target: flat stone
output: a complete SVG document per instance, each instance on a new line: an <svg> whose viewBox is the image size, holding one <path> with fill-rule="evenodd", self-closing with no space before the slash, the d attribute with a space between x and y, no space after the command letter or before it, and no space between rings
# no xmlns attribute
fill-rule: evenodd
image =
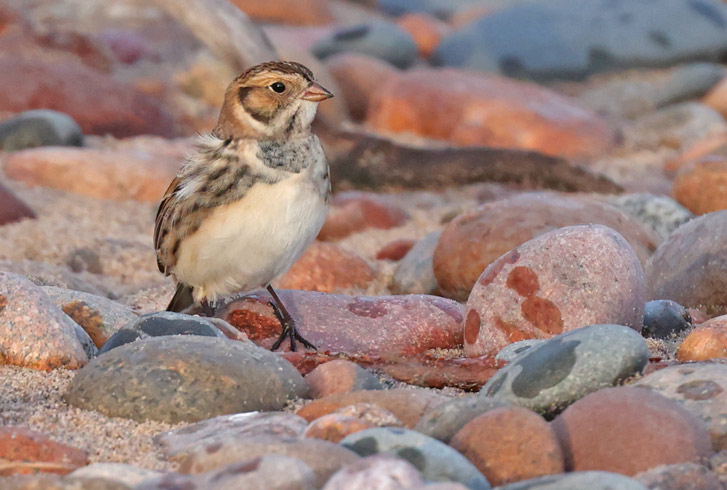
<svg viewBox="0 0 727 490"><path fill-rule="evenodd" d="M40 109L23 112L7 120L0 123L0 148L4 151L13 151L42 146L83 146L83 132L73 118L64 113L45 109Z"/></svg>
<svg viewBox="0 0 727 490"><path fill-rule="evenodd" d="M601 471L583 471L579 472L566 473L561 475L551 475L509 484L498 488L498 490L581 490L585 489L594 490L648 490L645 486L636 480L616 473Z"/></svg>
<svg viewBox="0 0 727 490"><path fill-rule="evenodd" d="M413 429L417 431L448 444L454 435L460 431L466 424L476 417L491 410L512 405L509 402L498 398L470 396L463 398L453 398L427 411L420 419Z"/></svg>
<svg viewBox="0 0 727 490"><path fill-rule="evenodd" d="M118 463L94 463L81 467L68 475L68 479L79 480L91 480L102 479L133 487L147 480L161 476L162 472L137 467L128 464Z"/></svg>
<svg viewBox="0 0 727 490"><path fill-rule="evenodd" d="M562 334L528 350L513 360L490 379L480 392L480 396L500 398L543 414L557 413L575 401L602 388L613 386L619 382L640 372L646 366L650 354L645 340L636 332L628 327L617 325L593 325Z"/></svg>
<svg viewBox="0 0 727 490"><path fill-rule="evenodd" d="M280 410L290 398L305 395L305 383L295 368L280 357L251 343L210 337L190 336L171 336L145 339L122 346L96 358L75 376L64 397L70 405L80 408L98 411L112 417L124 417L139 421L156 420L174 423L184 421L191 422L225 414L257 410Z"/></svg>

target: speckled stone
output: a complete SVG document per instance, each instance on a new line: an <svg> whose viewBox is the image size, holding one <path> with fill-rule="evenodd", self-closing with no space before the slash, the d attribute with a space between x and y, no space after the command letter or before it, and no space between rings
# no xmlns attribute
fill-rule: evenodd
<svg viewBox="0 0 727 490"><path fill-rule="evenodd" d="M170 336L145 339L122 346L96 358L75 376L64 397L73 406L89 410L96 410L109 416L130 418L138 421L155 420L170 422L197 421L220 415L255 410L280 410L290 398L305 395L305 382L293 366L278 356L251 343L211 337L191 336Z"/></svg>
<svg viewBox="0 0 727 490"><path fill-rule="evenodd" d="M559 475L551 475L509 484L499 487L498 490L582 490L586 489L591 490L649 490L637 480L615 473L600 471L585 471L581 472L566 473Z"/></svg>
<svg viewBox="0 0 727 490"><path fill-rule="evenodd" d="M105 342L99 351L99 355L108 352L113 349L137 340L146 338L176 335L186 335L225 338L224 334L212 323L205 318L167 311L146 314L134 319L116 332Z"/></svg>
<svg viewBox="0 0 727 490"><path fill-rule="evenodd" d="M442 231L436 231L427 235L413 246L412 248L397 265L389 287L393 294L433 294L437 288L437 283L433 267L433 254Z"/></svg>
<svg viewBox="0 0 727 490"><path fill-rule="evenodd" d="M521 341L515 342L506 346L497 353L494 359L510 362L519 355L535 346L542 344L546 340L542 339L527 339Z"/></svg>
<svg viewBox="0 0 727 490"><path fill-rule="evenodd" d="M557 336L521 354L492 377L480 392L481 396L501 398L543 414L554 414L586 395L605 387L609 387L641 371L648 363L649 351L645 341L635 330L619 325L593 325Z"/></svg>
<svg viewBox="0 0 727 490"><path fill-rule="evenodd" d="M328 481L322 490L365 490L380 489L393 490L398 489L421 488L424 484L418 470L410 462L386 454L369 456L344 467L334 474Z"/></svg>
<svg viewBox="0 0 727 490"><path fill-rule="evenodd" d="M618 197L614 202L614 204L630 215L634 217L652 228L664 238L667 238L674 230L694 217L690 211L673 199L666 196L658 196L653 194L643 193L638 194L628 194Z"/></svg>
<svg viewBox="0 0 727 490"><path fill-rule="evenodd" d="M702 362L668 367L654 372L638 381L635 385L646 387L666 397L677 401L688 411L704 421L710 433L713 447L716 451L727 449L727 365L723 364Z"/></svg>
<svg viewBox="0 0 727 490"><path fill-rule="evenodd" d="M498 398L470 396L463 398L455 398L441 404L426 412L413 429L417 431L448 444L453 436L472 419L490 410L511 405L510 402Z"/></svg>
<svg viewBox="0 0 727 490"><path fill-rule="evenodd" d="M664 465L635 475L634 478L652 490L723 490L723 487L715 473L711 471L706 467L700 464L694 463L680 463L682 464Z"/></svg>
<svg viewBox="0 0 727 490"><path fill-rule="evenodd" d="M376 428L357 432L343 439L340 444L354 451L363 457L383 453L392 454L408 461L417 468L425 479L432 481L452 481L459 482L472 489L487 489L491 488L487 480L464 456L445 444L433 438L411 430L395 428Z"/></svg>
<svg viewBox="0 0 727 490"><path fill-rule="evenodd" d="M4 151L12 151L43 146L83 146L83 133L78 124L68 115L57 111L40 109L26 111L0 123L0 148Z"/></svg>
<svg viewBox="0 0 727 490"><path fill-rule="evenodd" d="M644 326L641 333L646 337L665 339L679 334L692 327L692 320L688 311L682 305L670 300L653 300L645 303L644 320Z"/></svg>

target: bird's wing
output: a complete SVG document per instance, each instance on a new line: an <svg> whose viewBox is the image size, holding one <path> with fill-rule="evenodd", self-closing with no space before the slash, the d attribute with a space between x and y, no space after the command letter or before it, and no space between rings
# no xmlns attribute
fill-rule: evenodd
<svg viewBox="0 0 727 490"><path fill-rule="evenodd" d="M158 266L159 270L167 275L169 274L168 269L172 264L165 264L163 255L160 252L163 238L168 231L166 228L167 218L170 216L169 209L175 193L179 190L181 182L180 177L175 177L170 184L165 193L158 208L155 220L154 239L154 245L156 253Z"/></svg>

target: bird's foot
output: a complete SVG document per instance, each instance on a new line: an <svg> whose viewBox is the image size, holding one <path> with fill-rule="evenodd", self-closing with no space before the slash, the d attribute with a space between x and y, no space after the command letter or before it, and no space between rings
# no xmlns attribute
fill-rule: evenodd
<svg viewBox="0 0 727 490"><path fill-rule="evenodd" d="M304 338L298 331L292 318L287 314L281 311L277 304L271 300L269 303L273 309L274 313L281 323L282 327L282 331L279 337L270 349L274 351L279 348L282 343L286 338L290 338L291 351L297 351L296 340L300 342L305 347L311 349L316 350L315 346Z"/></svg>
<svg viewBox="0 0 727 490"><path fill-rule="evenodd" d="M209 318L214 317L215 313L215 308L211 303L206 300L202 300L200 304L201 310L201 316L204 316Z"/></svg>

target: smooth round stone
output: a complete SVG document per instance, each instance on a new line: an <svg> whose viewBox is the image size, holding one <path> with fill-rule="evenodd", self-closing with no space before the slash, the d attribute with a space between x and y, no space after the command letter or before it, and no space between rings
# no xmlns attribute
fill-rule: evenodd
<svg viewBox="0 0 727 490"><path fill-rule="evenodd" d="M424 484L417 469L410 463L404 460L387 455L373 455L361 459L341 469L332 476L322 490L356 490L421 488Z"/></svg>
<svg viewBox="0 0 727 490"><path fill-rule="evenodd" d="M429 234L415 244L412 248L397 265L389 287L393 294L434 294L437 288L437 282L433 266L433 255L442 231L436 231Z"/></svg>
<svg viewBox="0 0 727 490"><path fill-rule="evenodd" d="M488 411L498 408L510 406L510 402L498 398L470 396L465 398L456 398L441 404L426 412L413 429L417 431L448 444L453 436L472 419Z"/></svg>
<svg viewBox="0 0 727 490"><path fill-rule="evenodd" d="M645 304L643 336L648 337L663 339L679 334L692 326L692 321L689 313L682 305L670 300L652 300Z"/></svg>
<svg viewBox="0 0 727 490"><path fill-rule="evenodd" d="M0 226L10 223L20 221L26 218L34 219L36 216L35 212L24 202L18 198L15 194L1 184L0 185Z"/></svg>
<svg viewBox="0 0 727 490"><path fill-rule="evenodd" d="M680 463L682 464L664 465L660 466L635 475L634 478L639 481L650 489L667 490L723 490L724 488L718 479L717 474L711 471L705 465L694 463Z"/></svg>
<svg viewBox="0 0 727 490"><path fill-rule="evenodd" d="M542 344L546 340L540 339L527 339L521 341L515 342L506 346L498 352L494 359L510 362L519 355L535 346Z"/></svg>
<svg viewBox="0 0 727 490"><path fill-rule="evenodd" d="M685 337L679 346L676 353L676 359L682 362L697 361L703 361L715 359L722 359L727 357L727 315L723 315L708 320L700 324Z"/></svg>
<svg viewBox="0 0 727 490"><path fill-rule="evenodd" d="M559 475L551 475L518 482L498 487L498 490L615 490L649 490L643 484L631 478L615 473L600 471L585 471L583 472L566 473Z"/></svg>
<svg viewBox="0 0 727 490"><path fill-rule="evenodd" d="M378 377L354 363L343 359L337 359L318 366L305 376L305 380L309 388L309 395L313 398L320 398L337 393L344 393L362 390L373 390L382 389L383 387Z"/></svg>
<svg viewBox="0 0 727 490"><path fill-rule="evenodd" d="M51 110L41 109L26 111L0 123L0 148L4 151L12 151L43 146L83 146L83 132L74 119L66 114Z"/></svg>
<svg viewBox="0 0 727 490"><path fill-rule="evenodd" d="M395 455L409 462L417 468L425 479L436 482L445 481L453 481L461 483L472 489L487 489L491 488L485 477L462 455L447 445L435 439L415 431L398 428L374 428L352 434L343 439L340 444L352 450L361 456L368 456L384 453Z"/></svg>
<svg viewBox="0 0 727 490"><path fill-rule="evenodd" d="M211 322L201 317L167 311L145 314L127 324L110 337L103 345L99 351L99 355L108 352L113 349L137 340L152 337L179 335L188 335L225 338L224 334Z"/></svg>
<svg viewBox="0 0 727 490"><path fill-rule="evenodd" d="M304 396L306 389L302 377L292 365L278 356L251 343L210 337L192 336L172 336L145 339L122 346L96 358L75 376L64 397L70 405L80 408L99 411L109 416L130 418L138 421L155 420L176 423L202 420L219 415L256 410L279 410L292 398Z"/></svg>
<svg viewBox="0 0 727 490"><path fill-rule="evenodd" d="M690 211L673 199L666 196L661 196L645 193L629 194L621 196L614 201L615 205L627 213L653 229L663 238L667 238L674 230L694 217Z"/></svg>
<svg viewBox="0 0 727 490"><path fill-rule="evenodd" d="M481 396L501 398L544 415L551 415L557 413L575 401L602 388L613 386L620 381L640 372L648 363L649 351L645 340L633 329L619 325L593 325L562 334L528 350L516 358L494 375L480 391Z"/></svg>
<svg viewBox="0 0 727 490"><path fill-rule="evenodd" d="M83 466L69 474L69 478L81 480L94 480L98 479L109 480L121 484L127 485L132 488L140 484L144 481L161 476L162 472L136 467L128 464L118 463L94 463Z"/></svg>

